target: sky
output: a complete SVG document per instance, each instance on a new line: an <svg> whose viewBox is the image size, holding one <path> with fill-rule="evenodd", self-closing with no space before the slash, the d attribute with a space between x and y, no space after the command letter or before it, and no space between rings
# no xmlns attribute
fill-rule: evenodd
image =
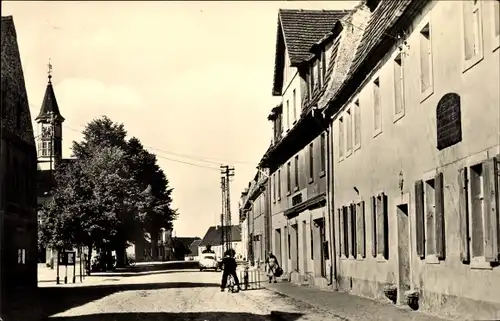
<svg viewBox="0 0 500 321"><path fill-rule="evenodd" d="M358 1L218 1L99 2L57 1L2 1L2 15L12 15L15 23L32 119L38 115L46 87L49 58L52 65L52 81L61 113L66 120L63 125L63 157L71 157L71 142L82 139L81 130L93 119L106 115L116 122L123 123L130 137L135 136L155 154L173 189L173 207L179 211L179 217L174 224L174 235L203 237L209 226L219 224L221 211L220 164L235 166L235 175L230 185L232 222L238 223L238 205L241 193L255 175L258 162L270 144L272 128L267 116L281 98L271 96L278 12L279 8L314 9L350 9Z"/></svg>

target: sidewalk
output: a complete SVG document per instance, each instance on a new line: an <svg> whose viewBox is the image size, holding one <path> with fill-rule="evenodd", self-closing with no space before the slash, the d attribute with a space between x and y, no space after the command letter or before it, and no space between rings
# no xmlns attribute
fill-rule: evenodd
<svg viewBox="0 0 500 321"><path fill-rule="evenodd" d="M373 300L341 292L329 290L321 290L316 288L300 286L287 282L267 283L263 277L264 282L262 284L264 287L281 295L306 303L311 306L329 313L338 318L348 321L404 321L408 320L415 321L441 321L445 320L432 315L426 314L408 309L398 307L393 305L381 303Z"/></svg>

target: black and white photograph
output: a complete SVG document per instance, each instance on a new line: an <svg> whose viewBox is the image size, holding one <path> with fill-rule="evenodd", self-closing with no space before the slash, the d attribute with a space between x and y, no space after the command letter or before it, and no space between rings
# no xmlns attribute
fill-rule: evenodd
<svg viewBox="0 0 500 321"><path fill-rule="evenodd" d="M323 0L173 1L43 1L1 0L0 193L0 321L395 321L500 320L500 0Z"/></svg>

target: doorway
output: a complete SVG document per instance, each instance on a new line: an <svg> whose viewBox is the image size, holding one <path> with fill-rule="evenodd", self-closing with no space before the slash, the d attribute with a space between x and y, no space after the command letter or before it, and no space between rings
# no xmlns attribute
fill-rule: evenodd
<svg viewBox="0 0 500 321"><path fill-rule="evenodd" d="M405 204L401 204L396 206L397 213L398 235L398 249L399 271L399 288L398 293L403 293L411 289L410 270L410 248L409 225L409 207L407 203ZM400 296L401 301L402 296Z"/></svg>

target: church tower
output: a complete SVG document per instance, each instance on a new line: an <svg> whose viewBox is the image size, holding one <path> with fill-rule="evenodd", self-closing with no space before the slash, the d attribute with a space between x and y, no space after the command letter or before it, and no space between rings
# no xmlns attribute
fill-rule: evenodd
<svg viewBox="0 0 500 321"><path fill-rule="evenodd" d="M49 60L48 69L48 82L39 115L35 119L37 126L37 134L36 138L39 169L44 171L47 170L53 170L58 162L62 159L62 124L65 120L61 115L55 95L51 79L52 77L52 66Z"/></svg>

